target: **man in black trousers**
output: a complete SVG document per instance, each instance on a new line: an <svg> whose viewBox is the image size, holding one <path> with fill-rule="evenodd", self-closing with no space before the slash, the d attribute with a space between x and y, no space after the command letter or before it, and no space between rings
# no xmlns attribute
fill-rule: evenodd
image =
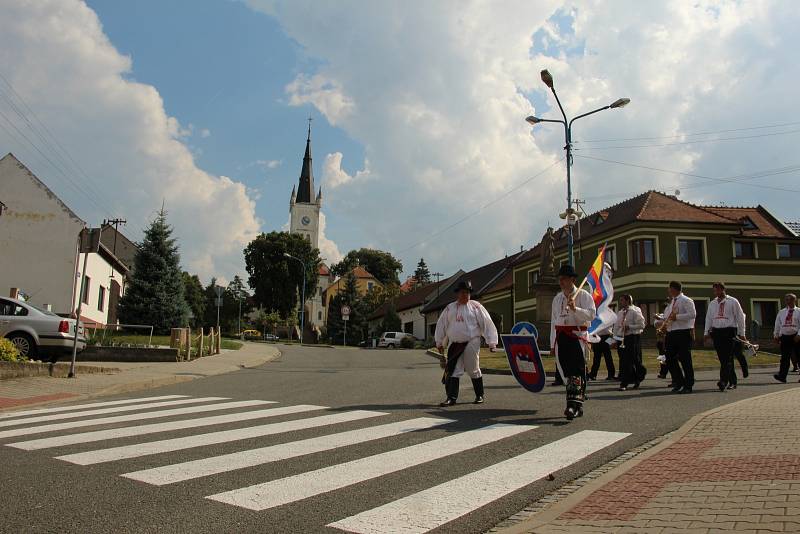
<svg viewBox="0 0 800 534"><path fill-rule="evenodd" d="M694 301L682 293L682 284L677 281L670 281L668 290L671 300L664 312L666 333L665 342L665 353L668 367L672 376L673 387L672 392L686 394L692 393L694 382L694 373L691 353L696 312Z"/></svg>
<svg viewBox="0 0 800 534"><path fill-rule="evenodd" d="M709 303L705 321L704 340L712 340L720 363L720 378L717 385L721 393L728 389L735 389L737 385L737 378L734 367L734 358L737 340L745 338L745 317L739 301L726 293L726 288L724 282L717 282L712 285L716 298Z"/></svg>
<svg viewBox="0 0 800 534"><path fill-rule="evenodd" d="M604 358L608 373L606 380L615 380L615 368L610 345L607 341L611 338L612 325L601 332L596 332L601 341L592 344L593 360L592 366L588 378L595 381L601 364L601 360Z"/></svg>
<svg viewBox="0 0 800 534"><path fill-rule="evenodd" d="M773 335L775 340L780 342L781 358L779 372L774 377L777 381L786 383L789 370L789 364L795 360L800 352L800 308L796 307L796 296L791 293L784 296L785 307L778 314L775 321Z"/></svg>

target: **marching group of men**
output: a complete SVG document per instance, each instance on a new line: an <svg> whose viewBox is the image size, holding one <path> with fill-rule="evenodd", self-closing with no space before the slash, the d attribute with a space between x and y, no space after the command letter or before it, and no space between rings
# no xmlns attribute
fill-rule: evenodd
<svg viewBox="0 0 800 534"><path fill-rule="evenodd" d="M560 292L553 298L552 307L550 342L557 368L555 385L564 385L566 389L566 408L564 414L568 420L582 416L588 380L596 380L601 361L605 359L609 380L620 380L619 390L637 389L647 373L642 360L641 335L646 325L645 316L629 294L621 294L614 324L599 333L590 341L587 331L597 312L594 301L589 292L575 286L577 275L572 265L562 265L558 273ZM459 297L443 311L436 325L435 342L441 354L448 347L443 378L447 397L441 406L453 406L458 399L459 377L466 372L472 379L477 404L485 401L479 359L482 336L492 351L498 343L498 333L486 309L479 303L470 299L471 289L470 282L461 282L456 289ZM696 311L694 301L683 293L681 282L671 281L668 288L669 300L663 314L658 314L654 322L659 340L658 347L664 358L658 377L663 378L670 373L672 393L691 394L695 383L692 357ZM745 336L745 315L738 300L727 294L724 282L715 282L713 288L715 297L709 304L705 320L704 340L712 342L720 364L718 388L721 392L738 387L734 359L740 362L744 378L748 376L747 361L741 352L744 346L750 345ZM791 363L795 372L800 364L800 311L795 294L787 294L784 299L785 307L779 312L774 325L773 336L780 344L781 358L779 370L774 379L785 384ZM611 351L616 346L619 356L619 374L617 378ZM594 356L591 369L586 370L590 348Z"/></svg>

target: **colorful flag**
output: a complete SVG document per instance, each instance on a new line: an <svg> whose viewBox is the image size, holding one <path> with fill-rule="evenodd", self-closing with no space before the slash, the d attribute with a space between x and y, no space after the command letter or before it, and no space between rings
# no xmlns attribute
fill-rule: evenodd
<svg viewBox="0 0 800 534"><path fill-rule="evenodd" d="M596 308L596 316L588 328L588 342L598 342L599 338L595 332L604 330L615 323L616 319L616 313L608 306L613 302L614 292L611 280L612 276L611 268L604 260L606 245L603 245L596 259L592 265L586 278L586 282L590 289Z"/></svg>

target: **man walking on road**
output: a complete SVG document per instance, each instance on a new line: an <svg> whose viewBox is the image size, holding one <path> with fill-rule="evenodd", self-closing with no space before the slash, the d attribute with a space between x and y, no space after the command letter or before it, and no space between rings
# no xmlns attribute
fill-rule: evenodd
<svg viewBox="0 0 800 534"><path fill-rule="evenodd" d="M673 392L687 394L691 393L695 380L691 352L696 312L694 301L682 293L682 284L677 281L671 281L668 289L671 300L664 313L665 320L662 328L666 330L665 345L665 353L668 367L672 376Z"/></svg>
<svg viewBox="0 0 800 534"><path fill-rule="evenodd" d="M479 302L471 300L472 284L468 281L460 281L456 288L457 300L444 309L437 322L435 333L435 341L440 354L444 354L444 347L447 346L447 357L443 379L447 398L439 405L444 407L456 404L459 390L459 379L465 372L470 375L475 393L475 404L484 403L484 387L479 362L482 335L492 351L498 343L498 332L488 312Z"/></svg>
<svg viewBox="0 0 800 534"><path fill-rule="evenodd" d="M619 305L620 309L617 313L617 319L613 327L614 338L617 342L620 359L620 391L626 391L628 385L633 384L633 389L638 389L640 383L644 378L646 371L642 363L641 340L641 335L646 323L645 319L640 308L634 305L632 295L624 294L619 298Z"/></svg>
<svg viewBox="0 0 800 534"><path fill-rule="evenodd" d="M786 307L779 312L776 318L773 335L775 339L780 342L781 358L779 372L773 377L778 381L786 384L790 361L795 360L800 356L800 334L800 308L796 307L797 296L790 293L785 296L784 300Z"/></svg>
<svg viewBox="0 0 800 534"><path fill-rule="evenodd" d="M737 385L737 378L734 366L734 356L737 340L745 337L745 316L740 304L737 299L726 294L725 284L721 282L715 282L713 288L716 298L710 302L706 315L704 339L712 341L720 363L720 378L717 384L720 391L723 392L727 389L735 389Z"/></svg>
<svg viewBox="0 0 800 534"><path fill-rule="evenodd" d="M606 380L615 380L615 368L610 344L607 342L611 338L612 330L612 326L610 326L600 332L595 332L601 341L592 344L593 361L589 377L590 380L596 380L601 363L604 358L608 374Z"/></svg>

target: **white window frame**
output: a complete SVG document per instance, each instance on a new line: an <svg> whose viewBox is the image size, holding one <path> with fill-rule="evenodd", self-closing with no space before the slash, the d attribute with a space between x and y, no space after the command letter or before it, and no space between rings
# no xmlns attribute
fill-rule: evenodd
<svg viewBox="0 0 800 534"><path fill-rule="evenodd" d="M797 245L796 243L786 242L778 242L775 244L776 250L776 259L782 261L795 261L800 260L800 257L794 257L790 256L786 257L781 257L779 252L780 248L780 245L785 245L790 247L794 244Z"/></svg>
<svg viewBox="0 0 800 534"><path fill-rule="evenodd" d="M627 268L651 265L660 265L660 244L658 235L637 235L626 239L626 246ZM651 264L639 264L635 265L631 262L632 258L630 247L630 242L641 240L648 240L646 239L654 240L654 255L655 263Z"/></svg>
<svg viewBox="0 0 800 534"><path fill-rule="evenodd" d="M616 273L617 269L617 265L618 261L617 256L617 249L616 244L611 244L613 245L607 245L605 251L608 252L609 250L613 251L613 260L610 264L612 268Z"/></svg>
<svg viewBox="0 0 800 534"><path fill-rule="evenodd" d="M736 259L742 260L755 259L759 259L758 252L758 246L757 242L753 240L741 239L732 239L732 249L733 259L738 260ZM749 243L753 245L753 257L750 258L737 256L736 253L736 247L735 249L737 243Z"/></svg>
<svg viewBox="0 0 800 534"><path fill-rule="evenodd" d="M675 237L676 265L680 267L689 267L708 266L707 242L705 236L676 235ZM701 265L683 264L680 263L680 251L679 246L681 240L688 241L701 241L702 243L701 247L702 259Z"/></svg>

